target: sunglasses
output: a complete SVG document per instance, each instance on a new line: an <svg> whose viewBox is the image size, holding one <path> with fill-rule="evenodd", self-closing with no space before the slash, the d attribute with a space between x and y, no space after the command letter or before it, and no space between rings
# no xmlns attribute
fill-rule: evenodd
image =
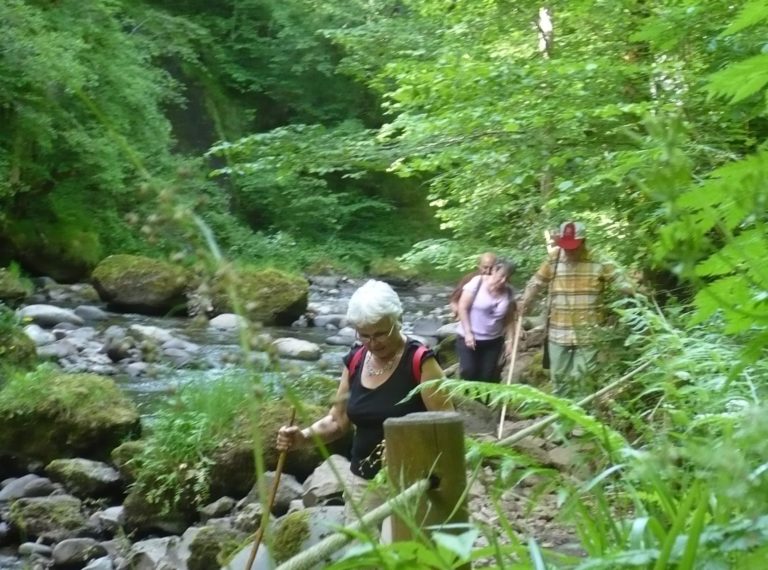
<svg viewBox="0 0 768 570"><path fill-rule="evenodd" d="M389 331L385 333L383 332L379 332L368 335L366 334L361 334L356 331L356 339L363 343L368 344L374 341L379 341L389 337L392 333L395 326L395 322L393 322L391 327Z"/></svg>

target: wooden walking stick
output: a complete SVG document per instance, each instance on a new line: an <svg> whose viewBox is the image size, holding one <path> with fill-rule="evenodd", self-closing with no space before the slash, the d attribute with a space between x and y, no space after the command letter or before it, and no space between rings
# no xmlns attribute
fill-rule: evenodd
<svg viewBox="0 0 768 570"><path fill-rule="evenodd" d="M511 358L507 376L504 383L506 385L510 385L516 360L519 340L522 328L522 322L523 320L522 315L518 315L518 320L516 324L513 342ZM497 434L497 438L501 440L503 429L503 427L507 409L507 403L505 402L502 407Z"/></svg>
<svg viewBox="0 0 768 570"><path fill-rule="evenodd" d="M259 549L264 533L264 528L273 507L281 477L288 450L280 451L275 471L275 476L268 500L267 505L266 516L263 517L262 522L254 537L254 543L247 563L245 567L246 570L251 570ZM291 426L295 423L296 409L292 408L290 420L288 425Z"/></svg>

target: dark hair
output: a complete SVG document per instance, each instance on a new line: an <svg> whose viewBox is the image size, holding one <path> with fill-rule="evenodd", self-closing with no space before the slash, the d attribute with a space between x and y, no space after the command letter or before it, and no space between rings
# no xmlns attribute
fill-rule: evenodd
<svg viewBox="0 0 768 570"><path fill-rule="evenodd" d="M516 268L516 264L512 261L505 258L499 258L494 265L493 270L495 271L502 270L508 277L515 273Z"/></svg>

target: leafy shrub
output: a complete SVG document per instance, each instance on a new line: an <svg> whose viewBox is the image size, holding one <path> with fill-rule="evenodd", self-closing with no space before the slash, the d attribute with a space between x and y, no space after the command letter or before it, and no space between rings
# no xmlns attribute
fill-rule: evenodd
<svg viewBox="0 0 768 570"><path fill-rule="evenodd" d="M209 496L214 449L233 437L237 419L247 411L248 395L252 392L253 384L245 375L232 375L208 382L197 381L184 386L162 407L155 412L149 426L149 433L137 456L130 460L131 468L136 474L135 488L151 503L159 505L168 510L182 502L189 502L195 505L203 505Z"/></svg>

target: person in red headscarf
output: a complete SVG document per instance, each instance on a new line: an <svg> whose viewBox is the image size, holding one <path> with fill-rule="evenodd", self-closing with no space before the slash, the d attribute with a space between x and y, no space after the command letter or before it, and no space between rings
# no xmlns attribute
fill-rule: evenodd
<svg viewBox="0 0 768 570"><path fill-rule="evenodd" d="M547 331L544 366L549 368L554 391L563 395L576 395L585 392L584 378L590 365L595 359L596 351L591 342L590 330L601 323L601 301L607 285L617 281L619 274L613 265L595 259L587 249L585 224L577 221L567 221L561 225L554 239L555 247L526 286L520 305L520 316L525 315L537 294L544 289L548 289L545 315ZM631 292L629 285L621 284L620 289L625 292Z"/></svg>

